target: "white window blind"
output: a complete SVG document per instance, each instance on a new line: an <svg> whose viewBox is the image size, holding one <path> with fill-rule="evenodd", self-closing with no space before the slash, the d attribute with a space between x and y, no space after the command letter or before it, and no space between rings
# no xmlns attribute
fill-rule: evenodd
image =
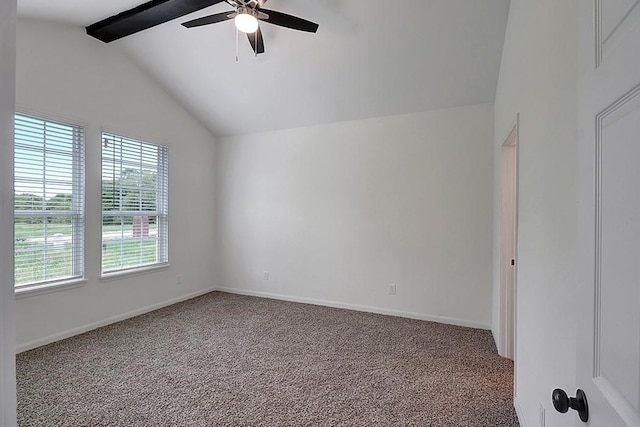
<svg viewBox="0 0 640 427"><path fill-rule="evenodd" d="M56 281L84 277L84 132L82 127L45 120L16 113L14 123L15 136L14 147L14 180L15 284L16 288Z"/></svg>
<svg viewBox="0 0 640 427"><path fill-rule="evenodd" d="M145 266L168 263L168 147L148 143L107 133L102 133L102 273L110 273Z"/></svg>

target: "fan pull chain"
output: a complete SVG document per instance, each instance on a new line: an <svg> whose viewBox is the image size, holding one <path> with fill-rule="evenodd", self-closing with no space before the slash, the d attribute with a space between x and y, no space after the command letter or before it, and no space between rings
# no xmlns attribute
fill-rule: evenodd
<svg viewBox="0 0 640 427"><path fill-rule="evenodd" d="M255 56L256 58L258 54L258 41L257 37L258 31L257 29L254 33L254 37L255 45L254 43L255 49L254 48Z"/></svg>
<svg viewBox="0 0 640 427"><path fill-rule="evenodd" d="M236 43L236 62L239 62L239 37L238 32L239 32L237 28L236 27L235 35L236 35L235 39Z"/></svg>

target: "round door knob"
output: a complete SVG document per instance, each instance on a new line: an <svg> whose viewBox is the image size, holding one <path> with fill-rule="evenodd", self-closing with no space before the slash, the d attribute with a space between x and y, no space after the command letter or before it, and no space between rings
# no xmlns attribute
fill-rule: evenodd
<svg viewBox="0 0 640 427"><path fill-rule="evenodd" d="M561 413L566 413L569 408L577 411L580 419L584 422L588 422L588 405L586 396L583 390L579 389L576 392L576 397L569 397L565 391L561 389L554 389L552 393L552 402L555 409Z"/></svg>
<svg viewBox="0 0 640 427"><path fill-rule="evenodd" d="M564 390L560 389L554 389L552 393L552 402L554 407L558 412L562 413L566 413L569 408L569 398L567 394Z"/></svg>

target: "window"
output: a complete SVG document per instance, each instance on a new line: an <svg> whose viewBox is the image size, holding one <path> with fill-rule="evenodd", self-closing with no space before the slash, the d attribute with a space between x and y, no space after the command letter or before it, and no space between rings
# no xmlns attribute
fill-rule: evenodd
<svg viewBox="0 0 640 427"><path fill-rule="evenodd" d="M14 123L15 136L14 151L14 183L15 285L17 289L33 285L84 277L84 132L82 127L40 119L16 113Z"/></svg>
<svg viewBox="0 0 640 427"><path fill-rule="evenodd" d="M168 263L168 148L103 132L102 140L102 273L111 273L139 267Z"/></svg>

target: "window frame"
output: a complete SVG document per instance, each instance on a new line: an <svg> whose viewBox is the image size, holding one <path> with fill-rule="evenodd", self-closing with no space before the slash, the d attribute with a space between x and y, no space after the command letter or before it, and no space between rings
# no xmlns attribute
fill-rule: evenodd
<svg viewBox="0 0 640 427"><path fill-rule="evenodd" d="M100 264L100 281L108 281L118 279L126 276L142 274L169 267L169 205L168 201L169 153L168 146L151 142L137 138L125 136L121 133L102 131L101 136L101 195L100 199L101 207L101 245L103 249L101 253ZM140 152L142 157L143 150L151 148L157 150L157 161L155 165L156 179L155 195L156 209L152 211L142 209L142 205L138 206L137 210L123 209L121 199L119 209L109 210L104 209L105 158L110 154L104 152L110 142L126 143L140 146ZM156 235L155 241L156 261L148 263L138 263L134 265L121 265L115 268L105 269L105 217L133 217L138 215L156 217ZM120 161L122 166L122 148L119 156L115 158L115 150L111 158L111 162ZM121 195L123 189L131 189L131 186L124 186L120 184L118 191ZM139 185L138 189L141 193L150 189ZM121 219L121 230L124 237L124 223ZM115 182L115 171L111 177ZM120 240L120 244L125 241L123 236Z"/></svg>
<svg viewBox="0 0 640 427"><path fill-rule="evenodd" d="M43 177L40 182L43 188L42 201L42 209L16 209L16 200L13 204L14 244L14 276L18 266L16 260L17 241L15 235L17 218L43 219L46 227L49 218L69 218L71 229L71 244L70 275L22 283L18 284L14 278L14 291L17 297L60 290L80 286L86 282L86 182L86 130L84 125L80 123L17 110L14 114L13 165L14 198L18 184L25 185L29 179L16 179L18 167L27 169L28 161L24 161L27 155L17 156L17 149L23 149L24 153L41 151L27 142L29 122L43 126L42 131L42 144L43 162L42 166ZM48 184L55 188L55 179L46 179L46 154L62 155L53 148L46 148L47 140L53 138L46 126L56 128L69 127L71 132L70 151L68 157L71 161L70 179L71 193L71 210L48 210L46 201ZM55 232L49 236L45 230L43 237L46 246L52 237L55 246ZM52 168L59 168L54 159ZM49 251L45 249L45 260ZM19 132L20 125L25 127Z"/></svg>

